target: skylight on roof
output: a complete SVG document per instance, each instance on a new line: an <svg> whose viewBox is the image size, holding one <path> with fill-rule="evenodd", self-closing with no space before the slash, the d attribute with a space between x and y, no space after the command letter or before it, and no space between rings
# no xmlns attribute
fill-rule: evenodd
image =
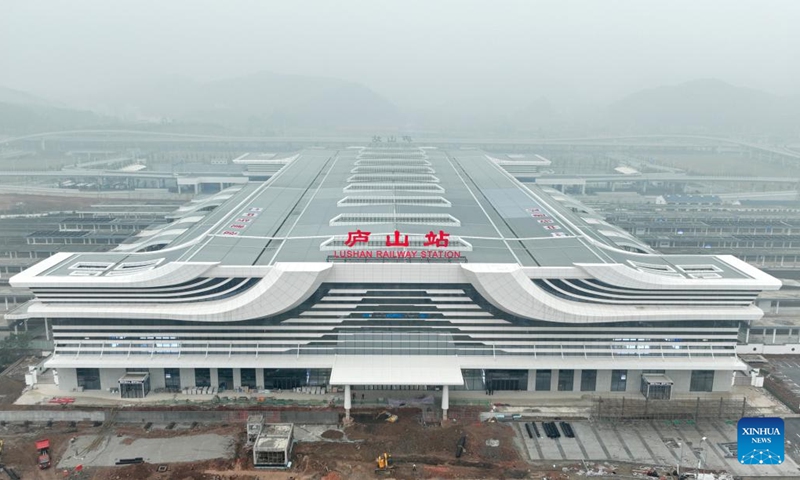
<svg viewBox="0 0 800 480"><path fill-rule="evenodd" d="M330 226L347 225L393 224L401 224L447 226L461 226L460 221L451 215L447 214L413 213L355 213L351 214L339 214L330 221Z"/></svg>

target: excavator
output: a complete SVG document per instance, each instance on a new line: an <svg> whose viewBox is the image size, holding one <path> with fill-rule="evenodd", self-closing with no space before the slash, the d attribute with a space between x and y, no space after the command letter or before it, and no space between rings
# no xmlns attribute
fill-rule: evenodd
<svg viewBox="0 0 800 480"><path fill-rule="evenodd" d="M385 452L376 458L376 462L377 466L374 472L389 472L395 468L394 462L391 455Z"/></svg>

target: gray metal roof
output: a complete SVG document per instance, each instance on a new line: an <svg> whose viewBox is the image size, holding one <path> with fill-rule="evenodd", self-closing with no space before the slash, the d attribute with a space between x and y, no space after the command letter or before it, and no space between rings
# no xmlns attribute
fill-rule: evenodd
<svg viewBox="0 0 800 480"><path fill-rule="evenodd" d="M279 262L324 262L334 252L320 248L323 242L359 229L381 239L397 230L403 235L423 235L441 230L470 244L473 250L461 253L469 263L515 263L525 266L568 266L574 263L641 263L651 265L712 265L723 277L740 278L748 276L712 256L680 256L642 255L620 250L618 239L600 232L614 228L586 222L587 212L580 212L580 204L560 194L550 193L534 185L524 185L479 150L424 150L433 173L422 174L401 172L402 161L387 160L387 166L395 165L398 170L358 169L359 149L333 150L311 149L303 151L267 181L243 185L220 205L197 222L191 223L162 250L146 253L107 252L99 254L77 254L44 274L69 275L71 266L80 261L120 263L162 258L161 266L170 261L219 262L224 265L269 265ZM345 197L443 197L447 202L357 203L341 206L337 203ZM438 185L443 192L424 187L422 191L408 191L406 186L386 191L344 190L356 180L363 185L405 185L417 183ZM332 224L341 215L358 217L349 224ZM375 216L383 218L372 224Z"/></svg>

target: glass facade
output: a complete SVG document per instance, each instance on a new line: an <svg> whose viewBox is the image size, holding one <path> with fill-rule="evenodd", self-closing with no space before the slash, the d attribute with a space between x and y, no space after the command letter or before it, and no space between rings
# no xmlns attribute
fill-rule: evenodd
<svg viewBox="0 0 800 480"><path fill-rule="evenodd" d="M309 374L308 369L264 369L264 387L267 389L272 389L289 390L298 387L307 385Z"/></svg>
<svg viewBox="0 0 800 480"><path fill-rule="evenodd" d="M581 391L596 391L597 370L581 370Z"/></svg>
<svg viewBox="0 0 800 480"><path fill-rule="evenodd" d="M256 368L243 368L240 370L241 376L241 387L247 387L250 389L255 389L259 383L256 378Z"/></svg>
<svg viewBox="0 0 800 480"><path fill-rule="evenodd" d="M462 374L464 381L464 385L451 387L454 390L486 391L485 374L483 369L462 369Z"/></svg>
<svg viewBox="0 0 800 480"><path fill-rule="evenodd" d="M428 355L491 356L510 355L529 356L612 357L626 355L641 357L706 357L735 356L741 321L686 321L599 323L588 326L520 318L498 309L485 300L471 284L447 284L448 292L429 294L428 289L442 289L442 284L343 284L325 283L299 306L279 315L237 322L220 322L213 327L230 327L230 330L211 329L207 323L144 319L53 319L54 344L62 355L124 355L133 358L138 355L179 355L189 353L221 358L242 355ZM289 337L275 338L269 327L299 316L313 308L321 311L330 305L335 322L325 323L319 337L308 343ZM476 319L504 319L520 330L506 333L501 325L491 332L491 340L482 337L480 331L455 333L438 327L453 327L443 309L446 303L448 313L467 312ZM361 300L353 300L343 288L364 290ZM676 332L676 328L690 330L699 337L685 338ZM62 333L60 327L81 326L82 337L73 336L74 327ZM250 334L245 342L231 332ZM499 340L505 344L502 348L491 343ZM310 324L303 327L314 330L318 326ZM575 336L579 334L592 333L591 337ZM84 339L99 341L87 345ZM139 328L152 326L151 332Z"/></svg>
<svg viewBox="0 0 800 480"><path fill-rule="evenodd" d="M165 388L169 391L180 391L181 387L180 376L180 369L176 368L165 368L164 371Z"/></svg>
<svg viewBox="0 0 800 480"><path fill-rule="evenodd" d="M611 381L611 391L623 392L626 391L627 385L627 370L612 370Z"/></svg>
<svg viewBox="0 0 800 480"><path fill-rule="evenodd" d="M487 388L496 391L512 391L527 390L528 374L528 370L486 370L486 374Z"/></svg>
<svg viewBox="0 0 800 480"><path fill-rule="evenodd" d="M99 368L76 368L77 380L77 385L85 390L101 390L100 375Z"/></svg>
<svg viewBox="0 0 800 480"><path fill-rule="evenodd" d="M693 370L691 373L690 392L709 392L713 391L714 376L715 372L712 370Z"/></svg>
<svg viewBox="0 0 800 480"><path fill-rule="evenodd" d="M200 387L211 387L211 379L210 368L195 368L195 386Z"/></svg>
<svg viewBox="0 0 800 480"><path fill-rule="evenodd" d="M572 391L574 384L574 370L558 370L558 391Z"/></svg>
<svg viewBox="0 0 800 480"><path fill-rule="evenodd" d="M226 390L231 390L234 388L233 375L233 368L218 368L218 388L222 391Z"/></svg>
<svg viewBox="0 0 800 480"><path fill-rule="evenodd" d="M536 370L535 389L537 391L550 391L551 387L552 371L550 370Z"/></svg>

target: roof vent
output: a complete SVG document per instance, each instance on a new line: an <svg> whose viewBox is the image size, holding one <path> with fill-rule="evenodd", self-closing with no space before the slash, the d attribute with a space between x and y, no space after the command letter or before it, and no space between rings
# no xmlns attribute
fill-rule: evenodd
<svg viewBox="0 0 800 480"><path fill-rule="evenodd" d="M137 273L155 268L159 264L165 259L163 258L159 258L157 259L153 259L134 262L125 262L120 264L107 274L109 276L116 276Z"/></svg>
<svg viewBox="0 0 800 480"><path fill-rule="evenodd" d="M718 273L722 272L722 269L714 265L706 264L708 265L678 265L677 268L682 271L686 273L693 274Z"/></svg>
<svg viewBox="0 0 800 480"><path fill-rule="evenodd" d="M371 182L411 182L438 183L439 179L433 175L419 174L396 174L387 172L382 174L357 174L353 175L347 179L347 183Z"/></svg>
<svg viewBox="0 0 800 480"><path fill-rule="evenodd" d="M450 207L451 203L441 196L349 196L340 200L336 205L340 207L368 206L381 205L401 205L435 207Z"/></svg>
<svg viewBox="0 0 800 480"><path fill-rule="evenodd" d="M387 164L380 166L357 166L351 170L351 173L360 173L364 174L373 173L399 173L422 174L430 174L435 173L435 170L427 166L388 164Z"/></svg>
<svg viewBox="0 0 800 480"><path fill-rule="evenodd" d="M378 166L397 165L420 166L429 166L431 165L430 161L423 159L403 159L381 158L379 159L367 159L357 160L355 163L356 166Z"/></svg>
<svg viewBox="0 0 800 480"><path fill-rule="evenodd" d="M76 263L69 267L70 270L93 271L101 272L106 270L114 264L111 262L94 262L82 261Z"/></svg>
<svg viewBox="0 0 800 480"><path fill-rule="evenodd" d="M377 213L373 214L365 213L355 213L351 214L339 214L330 221L330 226L350 225L391 224L430 225L445 226L461 226L460 221L451 215L447 214L405 213Z"/></svg>
<svg viewBox="0 0 800 480"><path fill-rule="evenodd" d="M430 183L382 183L378 182L374 183L367 182L349 185L343 189L343 193L360 192L409 192L432 193L445 193L445 189L441 185Z"/></svg>
<svg viewBox="0 0 800 480"><path fill-rule="evenodd" d="M628 262L638 270L642 272L670 276L675 276L682 277L682 275L670 266L662 264L652 264L637 262L629 260Z"/></svg>

